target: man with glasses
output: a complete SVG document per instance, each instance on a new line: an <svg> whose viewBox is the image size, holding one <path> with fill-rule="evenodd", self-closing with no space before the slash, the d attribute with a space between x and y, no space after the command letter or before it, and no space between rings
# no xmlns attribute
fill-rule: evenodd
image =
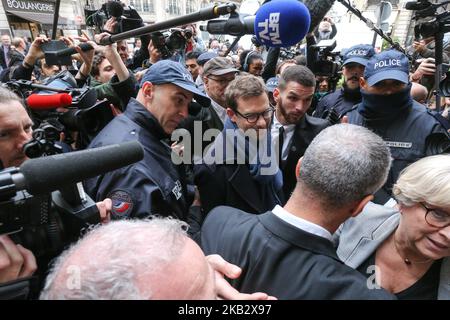
<svg viewBox="0 0 450 320"><path fill-rule="evenodd" d="M273 145L278 146L279 167L283 173L283 189L285 198L288 199L296 184L295 169L298 160L304 153L309 144L318 133L329 125L328 121L312 117L306 114L311 105L315 90L316 81L314 75L307 67L296 65L288 68L282 73L279 79L277 87L274 89L273 96L276 103L276 109L271 126L271 132Z"/></svg>
<svg viewBox="0 0 450 320"><path fill-rule="evenodd" d="M271 151L270 123L275 109L270 105L265 85L260 77L246 75L239 76L229 84L225 91L226 112L227 116L222 133L216 137L214 143L206 152L201 162L194 167L195 181L200 193L200 199L203 210L207 213L216 206L227 205L256 214L264 212L283 202L282 187L282 175L277 165L276 153Z"/></svg>

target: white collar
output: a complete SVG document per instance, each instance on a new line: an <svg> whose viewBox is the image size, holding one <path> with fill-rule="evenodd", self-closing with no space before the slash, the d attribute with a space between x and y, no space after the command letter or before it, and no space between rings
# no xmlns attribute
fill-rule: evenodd
<svg viewBox="0 0 450 320"><path fill-rule="evenodd" d="M219 104L212 99L210 97L211 101L211 105L214 110L222 122L222 123L226 123L225 122L228 116L225 108L224 108Z"/></svg>
<svg viewBox="0 0 450 320"><path fill-rule="evenodd" d="M295 227L307 232L327 239L332 241L332 235L329 231L322 227L318 225L294 215L278 205L277 204L272 211L274 215L286 222L294 226Z"/></svg>
<svg viewBox="0 0 450 320"><path fill-rule="evenodd" d="M274 114L273 121L273 126L277 129L281 127L282 125L284 128L286 133L287 133L294 130L295 128L295 124L283 125L280 123L276 116L276 114Z"/></svg>

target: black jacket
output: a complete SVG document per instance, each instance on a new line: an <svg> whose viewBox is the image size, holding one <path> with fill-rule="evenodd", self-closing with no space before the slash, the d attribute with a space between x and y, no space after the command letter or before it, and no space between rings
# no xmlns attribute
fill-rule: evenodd
<svg viewBox="0 0 450 320"><path fill-rule="evenodd" d="M289 148L289 153L286 161L282 162L281 167L283 174L283 187L284 197L287 201L295 187L296 183L295 169L299 159L304 155L306 149L318 133L330 125L328 121L312 117L308 115L305 115L296 126Z"/></svg>
<svg viewBox="0 0 450 320"><path fill-rule="evenodd" d="M194 166L195 183L199 189L202 208L206 214L214 208L218 206L225 205L244 210L251 213L258 214L274 208L277 203L273 202L273 198L267 195L267 190L251 176L247 165L243 164L216 164L210 165L203 164ZM278 197L284 197L281 193Z"/></svg>
<svg viewBox="0 0 450 320"><path fill-rule="evenodd" d="M281 299L393 299L394 297L383 290L371 290L367 288L367 279L357 271L345 265L338 257L331 241L304 231L282 220L270 212L259 215L254 215L229 207L218 207L209 213L202 228L201 237L201 246L206 255L213 254L219 254L227 261L237 265L243 269L241 276L236 280L231 281L232 285L239 291L248 293L261 291Z"/></svg>
<svg viewBox="0 0 450 320"><path fill-rule="evenodd" d="M353 106L361 102L361 95L350 95L345 93L344 87L338 90L323 97L319 102L315 110L313 115L316 117L325 119L327 117L330 110L332 108L341 116L351 110Z"/></svg>
<svg viewBox="0 0 450 320"><path fill-rule="evenodd" d="M125 112L112 120L98 135L90 144L90 148L136 140L140 142L144 149L144 159L136 163L91 179L85 182L86 191L95 201L100 201L107 197L113 198L113 207L112 218L117 219L127 217L146 217L153 214L164 216L170 216L186 221L188 217L189 207L193 199L193 188L188 190L181 168L172 162L170 146L160 140L168 138L154 116L136 100L132 97Z"/></svg>

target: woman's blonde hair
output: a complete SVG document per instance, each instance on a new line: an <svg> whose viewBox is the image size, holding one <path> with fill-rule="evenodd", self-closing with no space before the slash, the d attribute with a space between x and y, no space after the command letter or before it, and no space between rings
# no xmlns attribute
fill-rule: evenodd
<svg viewBox="0 0 450 320"><path fill-rule="evenodd" d="M424 202L434 206L443 207L450 207L450 154L444 155L437 155L424 158L410 165L402 171L396 183L393 187L393 195L400 204L407 206L412 206L417 203Z"/></svg>

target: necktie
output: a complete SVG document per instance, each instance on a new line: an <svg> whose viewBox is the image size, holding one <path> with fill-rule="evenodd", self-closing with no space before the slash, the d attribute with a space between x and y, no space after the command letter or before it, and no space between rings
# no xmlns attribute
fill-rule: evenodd
<svg viewBox="0 0 450 320"><path fill-rule="evenodd" d="M279 142L278 149L279 165L281 168L282 159L282 155L284 140L284 132L285 130L283 126L282 125L279 129L279 137L278 135Z"/></svg>

